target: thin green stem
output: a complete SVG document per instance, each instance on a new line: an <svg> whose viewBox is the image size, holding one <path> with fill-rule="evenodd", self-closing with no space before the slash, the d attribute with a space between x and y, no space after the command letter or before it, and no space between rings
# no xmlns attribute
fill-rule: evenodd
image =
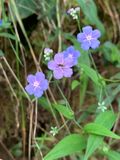
<svg viewBox="0 0 120 160"><path fill-rule="evenodd" d="M58 82L56 80L56 84L59 90L59 91L61 94L66 103L67 107L69 107L71 109L70 105L67 99L64 95L60 87L59 86Z"/></svg>
<svg viewBox="0 0 120 160"><path fill-rule="evenodd" d="M81 28L80 21L77 17L77 21L76 19L78 27L80 32L81 32ZM78 17L79 17L79 16L78 15Z"/></svg>
<svg viewBox="0 0 120 160"><path fill-rule="evenodd" d="M101 102L102 98L102 90L103 92L102 88L102 86L100 90L99 102Z"/></svg>
<svg viewBox="0 0 120 160"><path fill-rule="evenodd" d="M105 78L104 79L103 77L104 81L114 83L120 83L120 80L113 80Z"/></svg>
<svg viewBox="0 0 120 160"><path fill-rule="evenodd" d="M15 79L22 90L25 95L29 101L30 103L31 101L31 99L30 98L23 87L19 80L12 69L5 57L3 56L2 58L7 66L9 70Z"/></svg>
<svg viewBox="0 0 120 160"><path fill-rule="evenodd" d="M93 66L96 71L98 77L101 81L97 68L96 65L92 56L91 53L89 53ZM108 98L109 98L109 96L105 88L105 93ZM113 109L112 104L111 106L111 102L110 105L111 109L114 113ZM104 87L104 86L103 85L103 87Z"/></svg>
<svg viewBox="0 0 120 160"><path fill-rule="evenodd" d="M61 26L60 15L60 11L59 7L60 5L60 1L58 0L56 0L56 13L58 26L59 31L58 38L58 44L59 42L58 47L58 52L61 52L62 48L62 41L61 30Z"/></svg>

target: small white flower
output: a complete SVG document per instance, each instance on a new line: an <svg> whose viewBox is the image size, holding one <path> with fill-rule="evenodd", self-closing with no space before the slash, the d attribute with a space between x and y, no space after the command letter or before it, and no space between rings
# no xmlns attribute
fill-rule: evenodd
<svg viewBox="0 0 120 160"><path fill-rule="evenodd" d="M104 101L102 102L98 102L98 109L102 111L103 112L108 109L107 108L105 105L105 102Z"/></svg>
<svg viewBox="0 0 120 160"><path fill-rule="evenodd" d="M44 54L48 54L53 53L53 50L49 48L45 48L44 50Z"/></svg>
<svg viewBox="0 0 120 160"><path fill-rule="evenodd" d="M68 14L72 16L73 19L78 19L78 12L80 11L80 7L75 7L77 8L70 8L67 12Z"/></svg>
<svg viewBox="0 0 120 160"><path fill-rule="evenodd" d="M50 133L54 136L57 134L58 134L58 128L56 127L51 127Z"/></svg>
<svg viewBox="0 0 120 160"><path fill-rule="evenodd" d="M76 7L75 9L78 13L80 11L80 7Z"/></svg>
<svg viewBox="0 0 120 160"><path fill-rule="evenodd" d="M53 50L49 48L45 48L44 51L44 55L43 55L45 59L45 61L49 61L51 57L51 55L53 52Z"/></svg>
<svg viewBox="0 0 120 160"><path fill-rule="evenodd" d="M49 61L50 59L50 57L45 57L45 61Z"/></svg>

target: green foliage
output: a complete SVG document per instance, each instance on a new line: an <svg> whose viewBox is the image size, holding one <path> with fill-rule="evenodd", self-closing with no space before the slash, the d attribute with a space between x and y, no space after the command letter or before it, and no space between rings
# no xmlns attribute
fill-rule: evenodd
<svg viewBox="0 0 120 160"><path fill-rule="evenodd" d="M69 119L74 119L74 113L71 109L66 106L58 104L53 104L53 105L58 112L64 116Z"/></svg>
<svg viewBox="0 0 120 160"><path fill-rule="evenodd" d="M81 151L86 147L86 141L85 137L82 136L78 134L72 134L68 136L63 139L56 145L55 146L44 158L44 160L54 160L58 158L61 158L65 156L73 154L77 152L79 153Z"/></svg>
<svg viewBox="0 0 120 160"><path fill-rule="evenodd" d="M0 37L4 37L10 39L18 41L16 36L9 33L3 32L1 34L0 32Z"/></svg>
<svg viewBox="0 0 120 160"><path fill-rule="evenodd" d="M120 64L120 51L116 45L111 42L107 41L109 42L105 42L102 47L102 50L104 55L107 60L113 63L116 62Z"/></svg>
<svg viewBox="0 0 120 160"><path fill-rule="evenodd" d="M4 56L4 54L2 50L0 50L0 57Z"/></svg>
<svg viewBox="0 0 120 160"><path fill-rule="evenodd" d="M119 160L120 158L120 153L112 150L107 149L109 150L105 151L104 150L104 154L107 158L108 156L108 160Z"/></svg>
<svg viewBox="0 0 120 160"><path fill-rule="evenodd" d="M117 135L111 131L110 131L105 127L101 125L94 123L89 123L84 127L84 131L87 133L98 135L102 136L106 136L117 139L120 139L120 136Z"/></svg>
<svg viewBox="0 0 120 160"><path fill-rule="evenodd" d="M10 90L10 95L12 93L12 102L15 97L14 106L18 108L14 108L15 118L15 129L19 132L19 123L20 125L20 139L23 143L19 143L10 148L10 150L14 157L19 157L25 154L23 150L27 145L30 151L33 146L33 154L29 152L29 156L33 155L35 159L38 156L40 160L43 153L49 152L44 158L44 160L53 160L60 159L66 156L73 156L77 159L87 160L96 153L96 158L99 154L107 157L110 160L120 160L120 155L119 150L114 151L111 144L104 140L104 138L111 138L110 140L114 143L114 139L119 140L120 136L116 135L117 131L112 132L111 128L117 125L118 121L118 117L116 120L116 110L120 112L120 100L119 96L120 90L120 72L114 67L120 67L120 57L119 42L117 45L112 42L104 40L103 42L101 39L101 46L96 50L90 50L92 55L82 49L80 44L77 40L76 36L77 34L83 26L92 24L94 28L97 28L101 31L102 35L106 32L103 24L98 15L98 10L97 1L91 0L77 0L70 2L63 3L59 0L10 0L9 7L10 13L6 14L6 11L4 7L4 0L0 6L0 10L2 8L2 13L3 23L0 27L0 35L1 39L7 39L13 52L15 53L16 59L9 54L9 46L6 52L6 44L1 47L6 53L8 51L7 56L1 59L5 61L1 65L4 69L8 68L5 76L6 80L9 84L10 89L5 88L5 93ZM73 45L75 49L80 51L81 55L78 60L78 64L73 69L73 77L68 79L66 78L60 80L59 87L56 81L51 77L51 73L48 69L47 64L43 62L43 51L45 47L49 47L53 49L55 54L60 47L62 52L69 45ZM22 77L23 72L26 74L30 72L30 68L34 72L42 69L46 76L49 82L49 88L43 97L39 98L37 102L31 95L31 99L24 90L26 82L25 81L26 77ZM83 21L79 16L81 27L77 26L77 20L69 21L66 12L69 6L73 8L76 4L80 6L80 11L82 11L84 15ZM28 37L22 20L23 18L27 22L26 18L35 13L37 17L38 22L34 31L30 33L30 37ZM53 114L53 119L51 120L45 115L39 119L37 115L40 115L41 107L47 110L48 114ZM105 107L111 109L103 112L97 110L98 102L103 102L105 102ZM109 63L102 63L107 61L106 60L112 63L114 69L116 70L110 74L108 67ZM22 43L21 32L22 32L27 44ZM99 63L99 57L97 55L102 55L99 67L95 65ZM97 60L96 62L91 58L93 53ZM33 107L33 114L32 110L28 111L27 106ZM1 49L0 51L0 57L5 55ZM26 138L29 134L29 144L27 144ZM14 84L13 77L17 81L18 85ZM5 85L1 85L0 89L3 90ZM57 142L51 150L51 147L57 140ZM25 100L26 96L28 99L28 104ZM25 106L26 109L17 106ZM22 111L18 112L19 107ZM18 25L20 28L20 34L19 32ZM6 61L10 56L10 60ZM61 94L57 94L59 90ZM30 124L29 128L26 124ZM65 131L65 123L67 126ZM32 159L33 157L29 157L28 159ZM31 54L26 54L26 51ZM0 77L0 82L3 80ZM38 112L36 107L39 107ZM10 62L12 58L14 61ZM0 122L4 120L4 116L1 121ZM107 26L106 22L103 23ZM25 146L22 145L26 142ZM9 76L11 72L12 76ZM77 13L81 16L82 14ZM34 59L35 65L33 62Z"/></svg>
<svg viewBox="0 0 120 160"><path fill-rule="evenodd" d="M38 99L38 104L44 108L50 111L50 107L48 101L45 97L40 97L42 98Z"/></svg>
<svg viewBox="0 0 120 160"><path fill-rule="evenodd" d="M25 18L33 14L34 13L36 13L37 6L37 2L33 0L14 0L16 1L16 5L20 15L21 15L21 18Z"/></svg>
<svg viewBox="0 0 120 160"><path fill-rule="evenodd" d="M104 80L100 74L99 74L93 69L84 64L80 64L81 67L83 71L95 84L99 86L105 86L105 84Z"/></svg>
<svg viewBox="0 0 120 160"><path fill-rule="evenodd" d="M97 8L95 3L94 0L77 0L77 1L79 4L81 9L85 16L88 20L90 24L96 25L97 28L104 34L105 33L105 29L102 22L99 20L97 12Z"/></svg>
<svg viewBox="0 0 120 160"><path fill-rule="evenodd" d="M116 115L111 111L107 111L103 113L102 113L99 115L97 117L94 124L96 124L101 125L109 130L111 129L116 119ZM85 155L84 160L87 160L98 147L100 147L100 145L101 145L103 141L103 137L101 136L94 135L90 135L87 142L86 152ZM95 130L94 128L93 130Z"/></svg>
<svg viewBox="0 0 120 160"><path fill-rule="evenodd" d="M17 144L11 148L11 150L12 154L16 157L21 157L23 153L22 150L22 145L23 144L19 143Z"/></svg>
<svg viewBox="0 0 120 160"><path fill-rule="evenodd" d="M76 80L74 80L73 82L72 80L71 89L73 90L80 85L80 82Z"/></svg>

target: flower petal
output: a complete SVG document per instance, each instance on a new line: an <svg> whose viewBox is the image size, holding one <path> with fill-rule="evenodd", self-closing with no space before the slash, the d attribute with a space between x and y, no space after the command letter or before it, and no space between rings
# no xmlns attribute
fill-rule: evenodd
<svg viewBox="0 0 120 160"><path fill-rule="evenodd" d="M27 76L27 81L30 83L34 83L35 79L35 76L31 74Z"/></svg>
<svg viewBox="0 0 120 160"><path fill-rule="evenodd" d="M73 46L69 46L66 50L66 51L71 52L75 51L74 50L74 47Z"/></svg>
<svg viewBox="0 0 120 160"><path fill-rule="evenodd" d="M55 80L56 79L60 79L63 78L63 70L61 69L55 69L53 73L54 75Z"/></svg>
<svg viewBox="0 0 120 160"><path fill-rule="evenodd" d="M91 48L93 49L97 49L95 48L99 47L100 43L100 41L98 40L91 40Z"/></svg>
<svg viewBox="0 0 120 160"><path fill-rule="evenodd" d="M65 67L65 68L69 68L73 66L74 66L74 59L72 58L66 57L64 61Z"/></svg>
<svg viewBox="0 0 120 160"><path fill-rule="evenodd" d="M59 53L54 56L54 60L56 64L59 64L64 63L64 56L62 51L61 53Z"/></svg>
<svg viewBox="0 0 120 160"><path fill-rule="evenodd" d="M50 70L54 70L56 68L57 64L56 65L55 61L52 60L48 62L48 67Z"/></svg>
<svg viewBox="0 0 120 160"><path fill-rule="evenodd" d="M101 32L97 29L96 28L93 32L92 30L92 38L96 38L96 39L100 37L101 36Z"/></svg>
<svg viewBox="0 0 120 160"><path fill-rule="evenodd" d="M36 80L39 82L44 80L45 79L45 75L41 72L38 72L34 75L36 76Z"/></svg>
<svg viewBox="0 0 120 160"><path fill-rule="evenodd" d="M38 98L42 96L43 95L43 91L39 88L36 88L35 92L34 90L34 96Z"/></svg>
<svg viewBox="0 0 120 160"><path fill-rule="evenodd" d="M26 86L25 89L31 96L34 92L34 87L30 84Z"/></svg>
<svg viewBox="0 0 120 160"><path fill-rule="evenodd" d="M79 33L78 35L77 33L77 38L78 42L82 43L82 42L86 40L86 35L83 33Z"/></svg>
<svg viewBox="0 0 120 160"><path fill-rule="evenodd" d="M85 26L87 27L83 27L83 29L82 29L85 34L90 34L92 31L92 27L90 26Z"/></svg>
<svg viewBox="0 0 120 160"><path fill-rule="evenodd" d="M44 91L48 89L48 80L45 79L40 85L41 85L42 90L44 90Z"/></svg>
<svg viewBox="0 0 120 160"><path fill-rule="evenodd" d="M81 48L84 50L89 50L90 46L90 43L87 41L86 41L82 43Z"/></svg>
<svg viewBox="0 0 120 160"><path fill-rule="evenodd" d="M79 57L80 56L80 52L78 50L74 50L76 49L72 46L71 46L69 47L68 47L66 51L68 54L68 55L71 54L74 56L72 57Z"/></svg>
<svg viewBox="0 0 120 160"><path fill-rule="evenodd" d="M69 52L66 51L68 50L64 51L63 52L64 58L68 57L69 56Z"/></svg>
<svg viewBox="0 0 120 160"><path fill-rule="evenodd" d="M73 70L70 68L64 68L63 75L64 73L64 77L71 77L73 73Z"/></svg>
<svg viewBox="0 0 120 160"><path fill-rule="evenodd" d="M79 51L77 49L75 53L75 54L77 58L81 55Z"/></svg>

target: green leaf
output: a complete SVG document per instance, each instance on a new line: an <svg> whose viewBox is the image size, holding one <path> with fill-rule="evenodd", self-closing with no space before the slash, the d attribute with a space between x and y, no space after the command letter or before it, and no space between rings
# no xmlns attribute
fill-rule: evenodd
<svg viewBox="0 0 120 160"><path fill-rule="evenodd" d="M73 90L78 86L80 85L80 82L76 80L73 80L71 86L72 91Z"/></svg>
<svg viewBox="0 0 120 160"><path fill-rule="evenodd" d="M44 108L50 111L50 107L48 101L45 97L42 96L42 97L38 99L38 104L42 106Z"/></svg>
<svg viewBox="0 0 120 160"><path fill-rule="evenodd" d="M96 135L103 136L112 137L110 138L120 139L120 136L117 135L105 127L99 124L94 123L90 123L86 125L85 124L84 130L86 133L95 134Z"/></svg>
<svg viewBox="0 0 120 160"><path fill-rule="evenodd" d="M37 8L37 3L33 0L14 0L16 1L16 5L18 9L19 13L21 17L21 18L25 18L35 13Z"/></svg>
<svg viewBox="0 0 120 160"><path fill-rule="evenodd" d="M0 57L4 56L4 54L2 50L0 50Z"/></svg>
<svg viewBox="0 0 120 160"><path fill-rule="evenodd" d="M103 140L104 137L102 137L95 135L90 135L88 139L86 151L85 155L84 160L87 160L98 147L102 144ZM99 124L107 128L107 129L111 129L116 119L116 115L111 111L107 111L103 113L102 113L96 118L95 123L98 124Z"/></svg>
<svg viewBox="0 0 120 160"><path fill-rule="evenodd" d="M0 32L2 29L9 28L11 27L11 23L7 22L8 21L3 21L2 25L0 27Z"/></svg>
<svg viewBox="0 0 120 160"><path fill-rule="evenodd" d="M104 85L103 86L105 85L105 81L104 81L102 76L93 69L90 67L84 64L80 64L80 65L84 72L96 85L100 86Z"/></svg>
<svg viewBox="0 0 120 160"><path fill-rule="evenodd" d="M79 4L82 11L88 20L92 25L96 25L99 30L104 34L105 33L105 29L102 23L99 19L97 12L97 8L96 5L93 0L77 0L77 1Z"/></svg>
<svg viewBox="0 0 120 160"><path fill-rule="evenodd" d="M109 151L103 153L108 157L109 160L120 160L120 153L117 152L112 150L107 150Z"/></svg>
<svg viewBox="0 0 120 160"><path fill-rule="evenodd" d="M59 104L53 104L53 105L58 112L59 112L64 116L69 119L74 119L74 113L71 109L66 106Z"/></svg>
<svg viewBox="0 0 120 160"><path fill-rule="evenodd" d="M115 89L115 85L114 88L111 83L109 86L107 85L108 88L107 89L109 96L110 97L107 97L104 99L106 106L109 106L114 100L117 95L118 93L119 95L120 89L120 85L117 84Z"/></svg>
<svg viewBox="0 0 120 160"><path fill-rule="evenodd" d="M102 47L102 50L106 59L111 62L113 63L116 62L120 63L120 51L116 45L111 42L107 41L109 42L105 42Z"/></svg>
<svg viewBox="0 0 120 160"><path fill-rule="evenodd" d="M63 139L44 157L44 160L53 160L69 155L74 154L74 153L82 151L86 146L86 142L85 137L82 136L78 134L72 134L68 136Z"/></svg>
<svg viewBox="0 0 120 160"><path fill-rule="evenodd" d="M17 37L13 35L8 33L2 32L1 34L0 32L0 37L2 37L9 38L13 40L17 40Z"/></svg>

